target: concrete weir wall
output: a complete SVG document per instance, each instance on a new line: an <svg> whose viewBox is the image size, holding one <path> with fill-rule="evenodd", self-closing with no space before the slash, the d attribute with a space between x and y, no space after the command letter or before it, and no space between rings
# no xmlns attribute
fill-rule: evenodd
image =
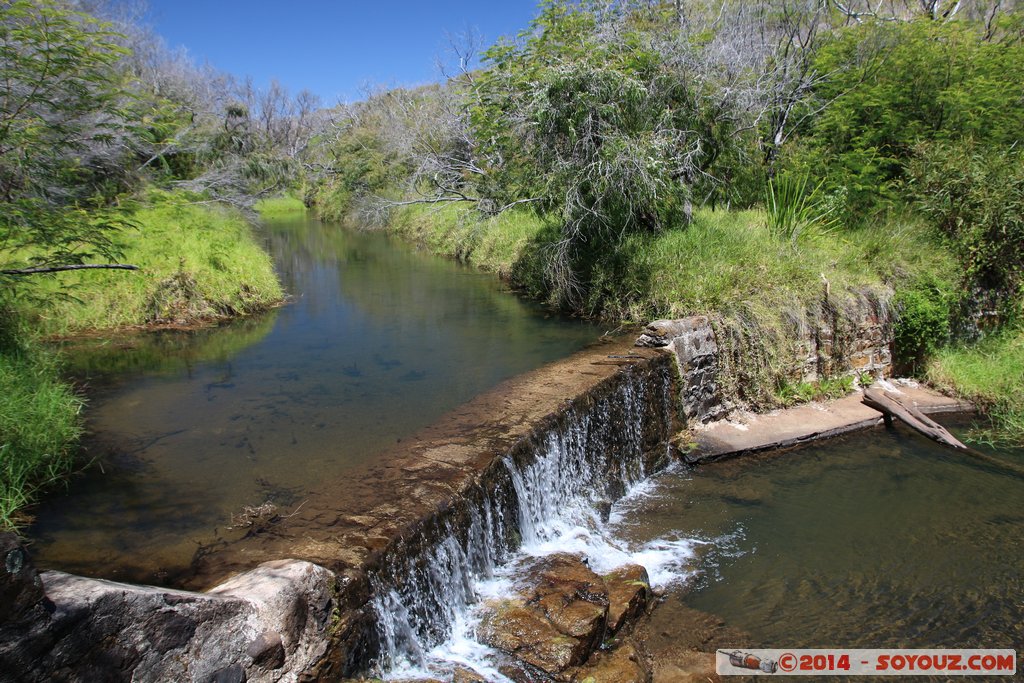
<svg viewBox="0 0 1024 683"><path fill-rule="evenodd" d="M827 301L822 310L798 319L791 319L787 325L783 356L777 360L773 380L808 382L841 375L867 374L876 378L890 375L892 368L892 326L888 309L877 297L857 293L840 308ZM744 407L743 385L730 392L725 375L727 363L745 375L763 353L765 331L737 339L721 340L715 331L729 326L706 315L673 320L657 320L648 325L637 341L638 347L665 348L676 357L680 379L680 417L691 424L707 423L723 418L735 409ZM732 377L731 384L743 384L744 378Z"/></svg>
<svg viewBox="0 0 1024 683"><path fill-rule="evenodd" d="M300 681L330 679L367 671L382 655L381 633L373 602L384 586L417 581L413 574L439 542L460 539L470 548L472 520L482 501L511 509L516 495L509 482L508 463L527 465L545 445L569 435L583 439L578 452L603 454L592 462L604 469L591 481L610 502L624 492L623 480L653 471L668 461L668 442L676 430L676 362L671 354L608 343L509 381L464 406L360 471L311 493L300 510L277 521L270 530L228 542L202 558L188 587L208 587L201 592L129 585L49 571L37 572L24 548L11 533L0 537L0 681ZM519 539L513 521L500 528L495 548L497 554L513 551ZM444 625L427 619L428 629Z"/></svg>

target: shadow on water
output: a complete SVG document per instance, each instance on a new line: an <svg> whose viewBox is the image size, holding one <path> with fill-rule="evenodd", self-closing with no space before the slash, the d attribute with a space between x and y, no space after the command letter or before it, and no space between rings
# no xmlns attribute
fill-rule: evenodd
<svg viewBox="0 0 1024 683"><path fill-rule="evenodd" d="M623 525L638 539L671 531L712 541L700 561L698 581L668 597L664 610L693 608L720 616L726 623L751 635L750 647L950 647L1021 648L1024 644L1024 479L941 446L900 428L859 433L790 452L713 464L688 473L668 473L652 494L624 516ZM1024 450L1004 450L992 455L1015 464L1024 464Z"/></svg>
<svg viewBox="0 0 1024 683"><path fill-rule="evenodd" d="M168 583L187 567L198 548L209 544L247 508L271 503L283 514L302 503L303 494L367 461L385 447L431 423L446 412L505 379L570 354L597 339L601 330L583 322L560 318L508 292L494 277L433 256L379 233L359 232L305 218L267 223L263 233L292 303L261 316L214 328L81 342L68 348L70 371L91 389L85 452L96 463L40 507L30 534L40 565L109 578Z"/></svg>

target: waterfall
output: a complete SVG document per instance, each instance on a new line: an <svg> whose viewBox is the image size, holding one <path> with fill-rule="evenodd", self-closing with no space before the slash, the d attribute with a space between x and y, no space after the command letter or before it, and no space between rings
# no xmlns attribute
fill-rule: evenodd
<svg viewBox="0 0 1024 683"><path fill-rule="evenodd" d="M398 667L404 671L427 671L431 650L471 630L471 610L481 597L482 588L518 553L538 554L595 545L612 502L666 463L674 413L673 378L669 363L651 363L644 367L626 367L586 396L578 399L493 463L472 488L389 551L369 580L374 594L371 603L376 618L379 655L373 669L384 675ZM601 555L627 555L617 548Z"/></svg>

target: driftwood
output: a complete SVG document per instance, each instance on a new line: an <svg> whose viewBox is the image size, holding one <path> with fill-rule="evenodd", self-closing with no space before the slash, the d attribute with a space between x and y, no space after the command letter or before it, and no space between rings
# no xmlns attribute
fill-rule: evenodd
<svg viewBox="0 0 1024 683"><path fill-rule="evenodd" d="M1024 478L1024 468L1011 462L969 448L950 434L946 429L928 417L915 406L904 403L897 394L870 389L865 389L862 402L866 405L882 412L886 420L886 424L891 426L893 417L898 418L914 429L939 442L957 449L978 460L1015 476Z"/></svg>
<svg viewBox="0 0 1024 683"><path fill-rule="evenodd" d="M898 418L910 427L938 442L962 450L967 450L967 446L958 440L943 427L926 416L915 406L905 404L898 395L891 392L867 388L864 392L862 402L866 405L883 413L886 418L886 423L890 424L893 417Z"/></svg>

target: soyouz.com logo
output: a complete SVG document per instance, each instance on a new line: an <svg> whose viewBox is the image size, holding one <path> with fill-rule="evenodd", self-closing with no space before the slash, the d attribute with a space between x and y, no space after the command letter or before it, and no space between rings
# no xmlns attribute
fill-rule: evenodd
<svg viewBox="0 0 1024 683"><path fill-rule="evenodd" d="M927 676L944 675L997 675L1014 676L1017 670L1016 651L1006 649L754 649L721 650L716 652L716 670L719 675L870 675L874 676L917 675Z"/></svg>

